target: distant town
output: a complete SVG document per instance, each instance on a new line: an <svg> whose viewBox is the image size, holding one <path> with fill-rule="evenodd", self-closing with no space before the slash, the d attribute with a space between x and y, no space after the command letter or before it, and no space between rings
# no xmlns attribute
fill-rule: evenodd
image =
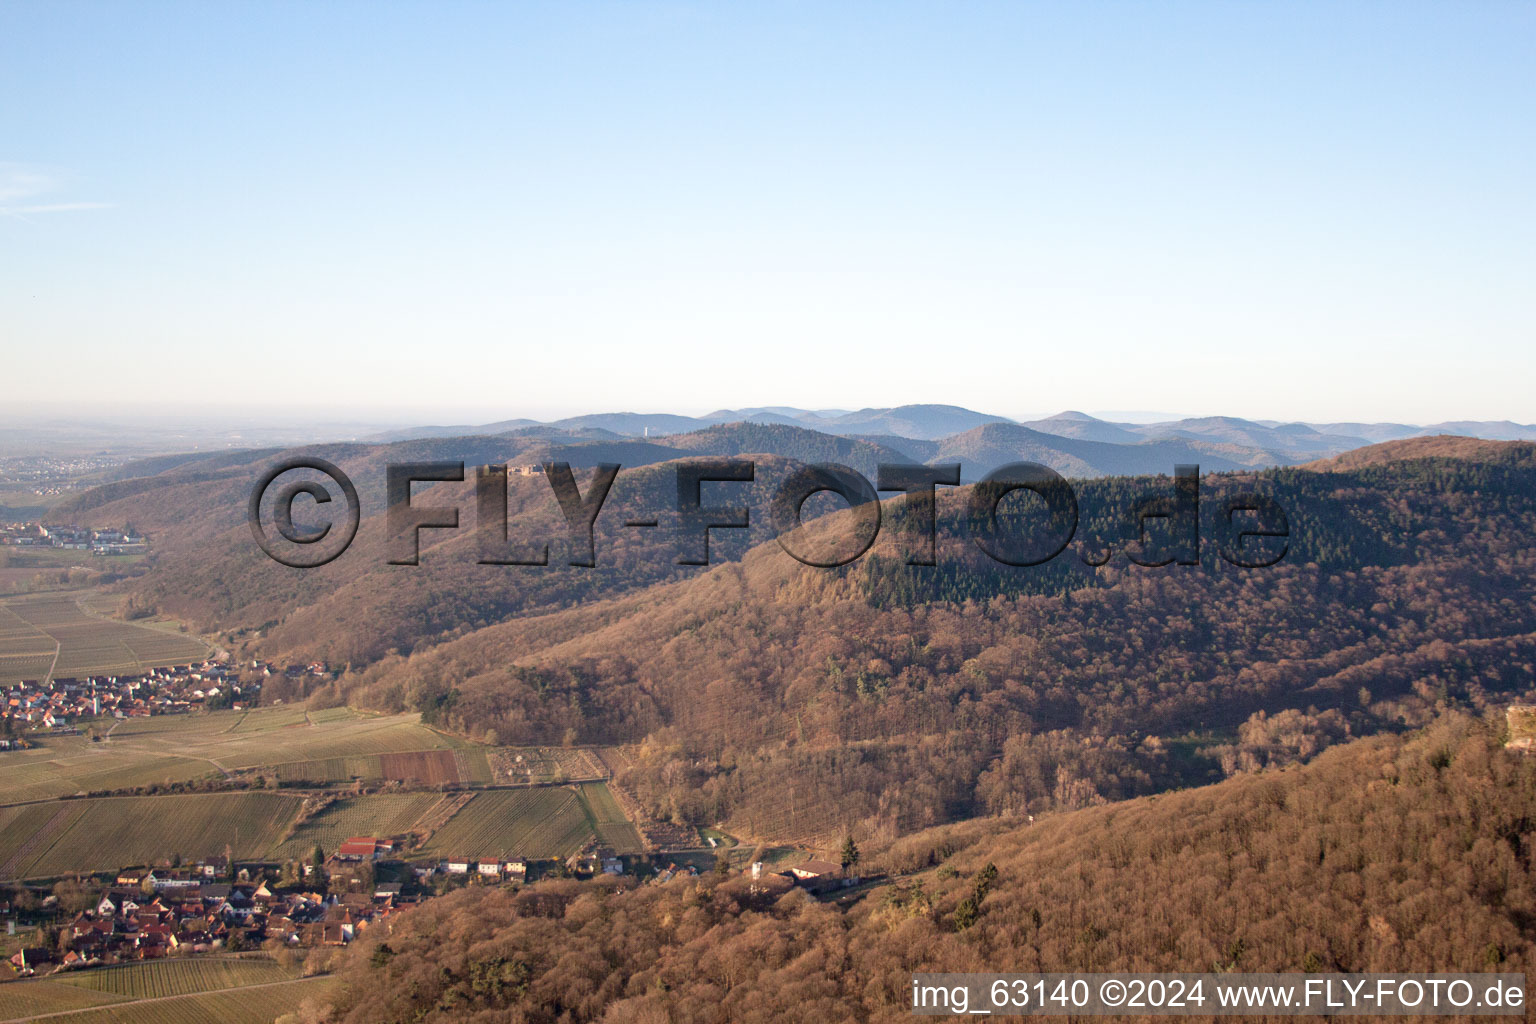
<svg viewBox="0 0 1536 1024"><path fill-rule="evenodd" d="M0 546L19 548L51 548L65 550L88 551L97 555L126 555L148 553L148 540L130 525L119 528L84 528L76 526L50 525L38 522L25 522L0 525Z"/></svg>
<svg viewBox="0 0 1536 1024"><path fill-rule="evenodd" d="M0 458L0 488L19 487L43 497L56 496L93 485L88 478L123 465L128 459L117 456L95 455L70 457L58 456L16 456Z"/></svg>
<svg viewBox="0 0 1536 1024"><path fill-rule="evenodd" d="M24 744L27 729L59 734L77 733L82 725L96 719L131 719L204 710L244 710L260 705L263 681L279 673L286 678L329 677L329 668L323 663L279 667L257 660L238 670L213 659L191 664L150 669L138 674L22 681L0 689L4 735L0 740L0 751Z"/></svg>

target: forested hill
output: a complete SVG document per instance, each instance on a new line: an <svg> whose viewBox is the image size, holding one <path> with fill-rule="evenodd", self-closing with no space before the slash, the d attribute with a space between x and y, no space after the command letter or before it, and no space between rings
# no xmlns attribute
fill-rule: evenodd
<svg viewBox="0 0 1536 1024"><path fill-rule="evenodd" d="M801 567L770 542L735 563L631 595L492 625L406 657L389 657L342 678L336 699L421 710L472 736L491 729L503 742L635 744L636 757L623 781L657 817L723 823L752 837L805 841L854 833L886 837L973 814L1083 806L1215 779L1246 768L1303 760L1343 738L1421 725L1443 707L1489 708L1536 692L1536 476L1529 445L1498 461L1417 460L1329 474L1295 470L1207 480L1213 502L1224 488L1265 490L1284 505L1292 526L1291 551L1278 565L1240 570L1207 555L1202 565L1143 568L1118 557L1094 570L1072 551L1046 567L1016 570L991 564L962 533L939 545L939 568L907 567L887 548L842 571ZM1107 507L1165 481L1109 480L1080 488L1081 505ZM1113 536L1121 517L1085 515L1083 530L1095 552ZM941 521L963 523L962 494L941 506Z"/></svg>
<svg viewBox="0 0 1536 1024"><path fill-rule="evenodd" d="M392 650L407 651L525 612L566 607L599 591L609 595L688 575L674 571L667 511L676 504L668 463L703 457L743 457L757 461L757 481L737 502L754 509L752 531L716 535L717 559L737 559L751 544L767 540L768 501L780 481L799 463L844 463L873 480L879 464L938 458L963 460L966 479L976 479L999 463L1034 459L1072 476L1113 472L1170 472L1176 460L1205 460L1207 470L1294 461L1290 456L1182 441L1117 445L1076 441L1017 428L974 448L963 434L954 448L900 438L857 439L789 425L737 422L666 437L616 437L523 428L496 435L416 438L376 444L327 444L287 450L239 451L156 458L123 467L118 478L73 497L55 510L60 519L85 523L133 523L152 537L152 571L132 584L138 606L176 615L235 644L262 632L263 654L366 664ZM382 547L386 466L437 461L530 466L550 461L570 463L585 488L597 463L618 463L626 467L598 524L600 557L597 572L564 572L563 525L556 502L541 476L511 479L509 538L554 541L551 571L480 566L469 537L474 502L471 484L425 489L424 501L459 506L464 527L456 536L428 530L422 543L443 548L415 574L386 565ZM250 491L268 465L290 456L319 457L337 465L355 482L361 501L361 526L356 544L330 566L300 573L272 563L253 545L245 517ZM646 536L623 526L631 511L639 519L662 517L662 528Z"/></svg>
<svg viewBox="0 0 1536 1024"><path fill-rule="evenodd" d="M1410 737L1376 737L1335 748L1304 767L1245 776L1218 785L1040 818L1034 825L995 820L923 833L869 856L867 868L898 873L847 912L803 894L755 895L744 877L682 879L616 894L579 882L548 882L519 893L473 888L428 903L397 920L387 936L368 934L344 954L339 1019L355 1024L385 1020L567 1022L906 1022L912 972L1055 971L1534 971L1530 855L1536 839L1536 760L1503 750L1497 726L1452 714Z"/></svg>
<svg viewBox="0 0 1536 1024"><path fill-rule="evenodd" d="M1533 447L1530 443L1493 441L1457 435L1435 435L1381 443L1306 464L1302 468L1318 470L1350 470L1408 460L1440 458L1494 462L1516 462L1528 457Z"/></svg>

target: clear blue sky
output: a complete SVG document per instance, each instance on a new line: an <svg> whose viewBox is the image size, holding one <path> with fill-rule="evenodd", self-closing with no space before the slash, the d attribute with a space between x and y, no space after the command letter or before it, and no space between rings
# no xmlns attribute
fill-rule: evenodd
<svg viewBox="0 0 1536 1024"><path fill-rule="evenodd" d="M13 409L50 398L146 410L207 404L463 420L617 409L693 412L761 403L843 408L936 400L1013 416L1062 409L1158 409L1290 419L1536 418L1536 3L617 4L0 3L0 7L0 400Z"/></svg>

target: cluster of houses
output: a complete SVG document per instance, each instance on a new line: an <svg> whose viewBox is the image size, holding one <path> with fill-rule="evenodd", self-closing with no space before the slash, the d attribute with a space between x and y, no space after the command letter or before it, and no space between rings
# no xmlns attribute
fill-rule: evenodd
<svg viewBox="0 0 1536 1024"><path fill-rule="evenodd" d="M71 732L80 720L105 717L123 719L186 713L205 708L242 710L260 705L263 681L279 674L289 679L328 676L328 667L322 662L281 667L254 660L244 672L211 659L195 663L150 669L138 674L24 680L0 689L0 719L9 719L14 731L27 728ZM16 741L3 741L0 750L11 749Z"/></svg>
<svg viewBox="0 0 1536 1024"><path fill-rule="evenodd" d="M0 458L0 483L10 488L18 485L29 487L37 495L54 495L89 485L79 478L122 465L127 461L123 456L98 455L65 457L41 455L16 456Z"/></svg>
<svg viewBox="0 0 1536 1024"><path fill-rule="evenodd" d="M131 527L95 529L30 522L8 524L0 527L0 545L20 547L48 547L69 550L80 550L102 555L142 554L148 551L147 538L133 531Z"/></svg>
<svg viewBox="0 0 1536 1024"><path fill-rule="evenodd" d="M243 678L218 662L204 662L154 669L133 675L90 676L82 679L56 678L43 681L21 681L0 690L0 717L10 718L15 726L48 729L67 729L82 719L106 717L135 718L188 712L212 704L240 709L260 704L261 683L259 672L256 678Z"/></svg>
<svg viewBox="0 0 1536 1024"><path fill-rule="evenodd" d="M452 876L477 875L484 881L524 882L529 878L530 862L525 858L502 859L449 858L439 862L435 867L416 867L418 877L424 878L435 872ZM611 848L600 847L586 849L571 856L565 863L567 870L576 875L591 876L605 875L620 876L627 872L625 860Z"/></svg>
<svg viewBox="0 0 1536 1024"><path fill-rule="evenodd" d="M106 892L94 908L82 912L62 927L58 947L23 949L11 958L11 966L20 975L201 953L234 947L251 947L274 940L293 947L341 946L408 906L397 883L377 885L369 892L323 895L317 892L275 892L262 881L228 884L209 880L222 876L222 870L209 867L212 876L201 875L201 868L185 871L119 875L117 887Z"/></svg>
<svg viewBox="0 0 1536 1024"><path fill-rule="evenodd" d="M522 882L528 880L530 864L525 858L504 859L500 858L446 858L433 865L416 865L411 869L419 883L429 883L433 875L460 876L475 876L484 881L501 882L505 881ZM327 859L329 864L338 868L390 858L394 853L395 847L393 841L371 837L350 837L339 844L336 852Z"/></svg>
<svg viewBox="0 0 1536 1024"><path fill-rule="evenodd" d="M370 882L359 890L342 894L302 891L275 890L262 880L248 880L248 871L233 874L225 857L211 857L189 866L124 871L93 907L78 914L61 928L57 947L23 949L10 958L11 967L21 976L269 944L274 940L288 947L342 946L420 900L421 896L405 896L400 882ZM835 863L811 859L780 871L770 871L759 861L748 869L755 890L784 890L797 886L819 893L858 884L859 879ZM525 859L450 858L412 868L418 881L428 885L434 874L475 877L489 883L528 881L531 864ZM328 859L334 887L344 875L355 880L358 873L346 870L392 858L396 851L392 841L367 836L346 838ZM597 846L574 855L564 865L573 873L595 877L625 875L626 860L609 848ZM654 883L697 873L695 866L670 864L654 876ZM305 865L304 879L313 879L314 867Z"/></svg>
<svg viewBox="0 0 1536 1024"><path fill-rule="evenodd" d="M475 876L484 881L524 881L528 878L529 862L523 858L505 859L496 858L486 859L454 858L446 858L434 866L418 866L413 869L419 879L425 880L434 873L452 876Z"/></svg>
<svg viewBox="0 0 1536 1024"><path fill-rule="evenodd" d="M486 882L523 882L529 879L530 863L527 858L484 858L450 857L431 865L415 865L412 870L419 881L426 882L434 875L459 876L474 876ZM598 846L588 848L570 857L566 862L566 868L574 874L592 876L601 875L622 875L627 871L624 859L611 848ZM339 866L386 859L394 853L394 844L390 840L371 837L350 837L340 844L335 854L328 859L330 863Z"/></svg>

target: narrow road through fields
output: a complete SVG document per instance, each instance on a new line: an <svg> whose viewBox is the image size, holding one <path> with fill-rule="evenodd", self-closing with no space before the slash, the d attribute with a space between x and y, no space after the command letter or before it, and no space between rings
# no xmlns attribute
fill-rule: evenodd
<svg viewBox="0 0 1536 1024"><path fill-rule="evenodd" d="M49 685L53 677L54 672L58 663L61 651L61 643L54 637L55 649L53 659L45 675L41 685L45 687ZM45 632L44 635L50 635Z"/></svg>

